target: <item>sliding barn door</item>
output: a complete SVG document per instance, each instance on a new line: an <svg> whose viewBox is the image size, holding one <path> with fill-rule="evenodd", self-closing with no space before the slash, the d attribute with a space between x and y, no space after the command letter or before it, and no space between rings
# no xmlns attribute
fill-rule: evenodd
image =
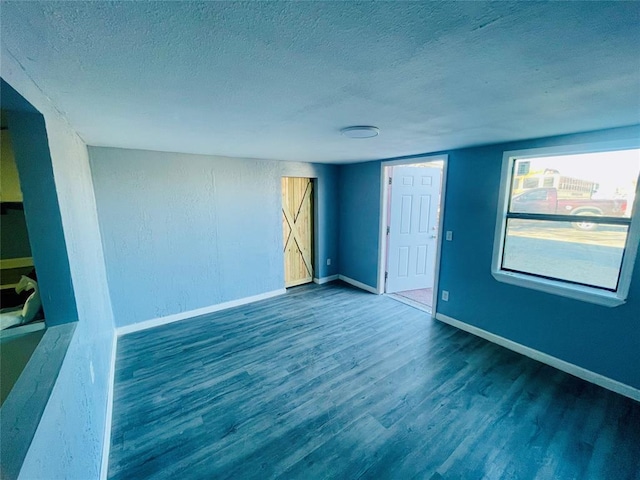
<svg viewBox="0 0 640 480"><path fill-rule="evenodd" d="M283 177L282 182L282 200L285 274L285 286L289 287L311 282L313 278L312 253L313 241L313 183L311 179L305 178Z"/></svg>

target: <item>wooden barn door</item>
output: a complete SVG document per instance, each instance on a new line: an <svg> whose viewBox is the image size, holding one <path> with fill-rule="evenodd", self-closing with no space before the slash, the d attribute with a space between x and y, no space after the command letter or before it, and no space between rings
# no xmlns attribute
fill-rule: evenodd
<svg viewBox="0 0 640 480"><path fill-rule="evenodd" d="M313 250L313 179L306 178L284 177L282 181L282 201L284 248L285 286L290 287L311 282L313 278L312 254Z"/></svg>

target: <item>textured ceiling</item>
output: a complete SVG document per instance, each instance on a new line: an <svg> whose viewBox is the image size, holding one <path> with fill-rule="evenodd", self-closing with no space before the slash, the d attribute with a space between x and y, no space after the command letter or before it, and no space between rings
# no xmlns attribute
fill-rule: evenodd
<svg viewBox="0 0 640 480"><path fill-rule="evenodd" d="M245 2L1 2L2 47L14 57L88 144L96 145L274 159L331 162L349 162L436 151L446 149L640 123L640 2ZM380 127L380 136L366 140L347 139L339 134L340 127L367 123Z"/></svg>

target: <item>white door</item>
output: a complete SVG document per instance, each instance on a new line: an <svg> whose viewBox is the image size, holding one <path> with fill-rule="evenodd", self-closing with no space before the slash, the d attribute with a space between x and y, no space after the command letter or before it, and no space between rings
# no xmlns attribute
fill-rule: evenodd
<svg viewBox="0 0 640 480"><path fill-rule="evenodd" d="M434 167L402 166L393 168L393 177L391 187L391 210L388 240L388 252L386 292L389 293L433 287L437 242L438 211L440 199L441 169Z"/></svg>

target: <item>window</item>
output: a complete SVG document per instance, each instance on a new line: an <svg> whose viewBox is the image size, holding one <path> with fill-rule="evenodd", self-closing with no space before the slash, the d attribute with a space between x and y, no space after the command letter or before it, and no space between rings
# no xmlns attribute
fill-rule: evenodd
<svg viewBox="0 0 640 480"><path fill-rule="evenodd" d="M500 198L493 257L492 274L500 281L608 306L621 305L626 299L640 237L640 220L634 209L640 171L640 148L636 145L597 144L568 147L558 147L509 152L504 153Z"/></svg>

